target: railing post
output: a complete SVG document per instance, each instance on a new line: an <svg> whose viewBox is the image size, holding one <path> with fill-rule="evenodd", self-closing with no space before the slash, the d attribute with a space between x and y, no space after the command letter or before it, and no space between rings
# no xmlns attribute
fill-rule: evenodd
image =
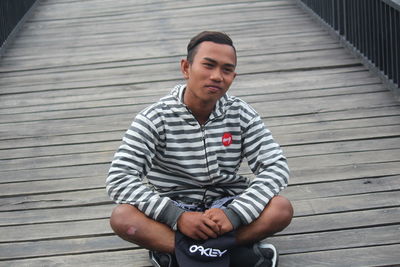
<svg viewBox="0 0 400 267"><path fill-rule="evenodd" d="M362 61L369 69L377 74L389 89L393 91L397 99L400 100L400 84L399 80L400 70L400 0L319 0L315 1L307 0L296 0L299 5L325 26L335 35L339 38L340 42Z"/></svg>
<svg viewBox="0 0 400 267"><path fill-rule="evenodd" d="M39 0L0 0L0 57L3 55L5 50L14 37L28 17L29 17L37 4L38 4Z"/></svg>

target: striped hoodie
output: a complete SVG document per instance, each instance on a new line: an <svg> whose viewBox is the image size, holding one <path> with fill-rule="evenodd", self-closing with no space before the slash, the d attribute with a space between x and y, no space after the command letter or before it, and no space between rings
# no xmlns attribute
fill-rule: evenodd
<svg viewBox="0 0 400 267"><path fill-rule="evenodd" d="M273 139L270 132L265 126L257 112L241 99L225 94L218 102L208 121L204 125L200 125L183 102L184 85L178 85L169 94L138 114L124 136L122 142L113 159L106 182L108 195L117 203L127 203L133 205L150 217L175 229L177 220L184 211L171 200L189 204L210 203L224 196L238 196L224 211L235 228L243 224L249 224L258 217L271 198L287 186L289 174L287 163L278 144ZM252 179L236 174L244 157L256 177Z"/></svg>

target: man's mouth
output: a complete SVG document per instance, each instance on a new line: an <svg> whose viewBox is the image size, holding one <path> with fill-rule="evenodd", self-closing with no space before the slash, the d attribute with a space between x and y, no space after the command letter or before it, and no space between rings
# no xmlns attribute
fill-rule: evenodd
<svg viewBox="0 0 400 267"><path fill-rule="evenodd" d="M206 85L205 87L212 91L217 91L222 90L222 88L218 86L214 85Z"/></svg>

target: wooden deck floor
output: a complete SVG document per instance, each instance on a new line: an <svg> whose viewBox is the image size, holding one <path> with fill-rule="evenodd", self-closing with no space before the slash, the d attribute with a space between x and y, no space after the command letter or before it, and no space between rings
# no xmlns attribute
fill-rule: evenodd
<svg viewBox="0 0 400 267"><path fill-rule="evenodd" d="M62 0L43 0L34 14L0 62L0 266L150 266L146 251L115 237L107 222L113 205L105 193L104 183L109 164L123 134L136 113L168 92L173 85L182 81L178 62L184 55L188 39L203 29L220 30L229 33L236 43L239 57L238 77L230 92L251 103L261 114L288 157L292 173L291 186L283 193L292 200L295 208L295 218L287 230L269 239L280 251L280 266L383 266L400 264L400 105L376 78L290 0L266 1L190 0L186 1ZM245 166L241 172L249 173Z"/></svg>

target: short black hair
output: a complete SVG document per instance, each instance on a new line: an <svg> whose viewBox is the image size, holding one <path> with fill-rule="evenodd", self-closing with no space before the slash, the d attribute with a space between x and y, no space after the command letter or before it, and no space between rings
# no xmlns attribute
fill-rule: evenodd
<svg viewBox="0 0 400 267"><path fill-rule="evenodd" d="M231 46L234 50L236 55L236 50L233 44L233 42L231 38L225 33L213 31L203 31L192 38L189 43L187 47L187 59L191 64L197 51L197 49L199 44L205 41L209 41L220 44L225 44Z"/></svg>

